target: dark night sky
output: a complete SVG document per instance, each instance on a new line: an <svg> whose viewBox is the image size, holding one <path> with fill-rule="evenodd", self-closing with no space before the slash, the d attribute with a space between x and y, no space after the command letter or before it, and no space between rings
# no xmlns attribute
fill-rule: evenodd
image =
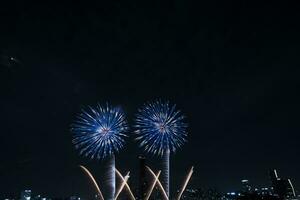
<svg viewBox="0 0 300 200"><path fill-rule="evenodd" d="M299 24L299 10L296 5L285 3L265 3L233 1L201 1L196 4L191 1L134 1L130 2L118 1L103 1L77 4L70 1L48 4L19 3L1 6L0 31L0 76L1 80L0 119L1 124L0 135L0 194L16 193L22 189L31 188L36 192L51 196L65 196L73 194L88 196L93 192L88 181L76 165L84 164L94 172L100 181L104 163L89 161L78 156L71 143L70 125L75 115L83 106L108 101L124 107L130 122L136 110L143 102L160 97L175 102L188 118L189 128L189 141L176 155L172 156L172 186L174 190L191 165L195 165L195 173L191 184L195 186L217 187L220 191L229 191L239 187L241 179L248 178L253 184L261 186L269 184L267 169L277 167L280 175L293 178L296 188L300 188L299 135L300 128L299 121L300 106L299 53L300 37L297 28ZM138 165L136 157L140 152L130 137L126 150L118 155L117 165L124 172L130 168L134 180ZM18 61L9 61L10 56L15 57ZM153 163L158 159L150 158L148 162Z"/></svg>

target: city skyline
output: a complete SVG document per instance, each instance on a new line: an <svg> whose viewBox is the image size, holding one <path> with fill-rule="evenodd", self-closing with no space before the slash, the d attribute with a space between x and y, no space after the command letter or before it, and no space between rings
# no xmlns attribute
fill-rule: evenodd
<svg viewBox="0 0 300 200"><path fill-rule="evenodd" d="M176 192L176 194L171 195L171 199L195 200L200 199L207 199L238 200L251 198L258 199L268 199L279 200L283 199L290 200L296 200L300 198L300 195L293 185L290 178L281 177L276 169L269 169L269 183L262 186L254 185L247 179L240 180L240 184L239 187L227 192L220 192L215 188L186 186L189 184L190 177L193 173L193 167L192 167L183 181L181 187ZM146 185L144 192L147 192L141 196L140 196L144 183L140 182L138 186L136 185L129 185L130 171L123 175L118 169L115 169L117 176L119 180L117 184L117 192L115 198L136 200L141 198L146 200L151 199L161 199L168 200L168 196L159 179L160 179L161 170L156 173L152 171L150 167L146 165L144 157L139 157L140 166L140 170L145 166L145 170L149 172ZM71 200L90 199L98 199L102 200L107 199L103 194L105 194L101 190L105 184L99 184L91 172L85 166L78 166L89 180L88 187L92 187L91 194L87 195L77 193L62 197L56 196L51 196L35 192L28 188L20 192L20 197L16 194L0 194L0 198L11 199L29 200L31 199L36 200L67 199ZM143 172L139 170L140 176L145 176ZM140 180L146 180L143 178L139 177Z"/></svg>
<svg viewBox="0 0 300 200"><path fill-rule="evenodd" d="M300 152L299 144L300 82L299 53L300 45L298 25L299 17L298 7L288 2L274 2L208 1L126 1L72 2L64 0L60 2L42 2L34 4L27 2L7 2L0 6L1 17L0 46L0 120L1 124L0 147L0 187L4 192L16 194L29 187L32 191L40 191L50 196L69 196L75 193L90 194L91 190L87 185L88 181L77 165L87 166L99 180L103 180L102 172L107 161L102 163L79 157L72 143L70 124L85 105L103 104L107 102L122 107L130 125L134 123L135 115L144 103L158 99L167 100L177 105L188 120L188 142L170 158L171 194L181 183L187 170L194 165L194 173L190 183L192 187L214 187L223 192L231 191L240 186L240 180L248 179L255 185L265 185L268 181L268 169L276 168L283 177L291 178L295 188L300 188L300 163L297 159ZM161 169L160 158L145 154L134 141L134 134L130 131L125 148L116 157L116 166L123 174L130 170L131 184L138 183L138 156L144 155L152 169L156 172Z"/></svg>

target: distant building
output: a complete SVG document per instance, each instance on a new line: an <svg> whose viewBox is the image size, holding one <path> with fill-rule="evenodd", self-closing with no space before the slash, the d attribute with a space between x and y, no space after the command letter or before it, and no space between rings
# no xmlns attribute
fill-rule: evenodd
<svg viewBox="0 0 300 200"><path fill-rule="evenodd" d="M69 200L81 200L81 198L76 196L73 196L69 197Z"/></svg>
<svg viewBox="0 0 300 200"><path fill-rule="evenodd" d="M207 189L200 188L196 189L187 189L183 194L181 199L184 200L220 200L222 199L222 195L215 189Z"/></svg>
<svg viewBox="0 0 300 200"><path fill-rule="evenodd" d="M243 179L245 180L241 180L242 186L242 191L245 192L250 192L251 191L251 187L249 183L249 180Z"/></svg>
<svg viewBox="0 0 300 200"><path fill-rule="evenodd" d="M41 200L42 196L41 198L41 195L36 195L31 199L34 200Z"/></svg>
<svg viewBox="0 0 300 200"><path fill-rule="evenodd" d="M36 195L30 199L35 200L47 200L47 199L48 198L43 197L40 195ZM52 199L48 199L49 200L50 200Z"/></svg>
<svg viewBox="0 0 300 200"><path fill-rule="evenodd" d="M30 200L31 198L31 190L25 190L21 192L20 196L20 200Z"/></svg>
<svg viewBox="0 0 300 200"><path fill-rule="evenodd" d="M271 188L267 187L262 187L264 188L260 188L262 189L257 193L263 196L272 195L274 195L273 192L272 186Z"/></svg>

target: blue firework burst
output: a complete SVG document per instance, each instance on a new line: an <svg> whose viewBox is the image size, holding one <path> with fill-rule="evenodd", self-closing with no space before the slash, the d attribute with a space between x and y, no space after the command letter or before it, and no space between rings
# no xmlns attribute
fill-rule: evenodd
<svg viewBox="0 0 300 200"><path fill-rule="evenodd" d="M71 126L71 131L73 134L73 142L76 148L80 150L80 154L93 159L102 159L115 153L122 149L124 145L124 137L126 137L126 132L128 129L128 125L125 118L125 114L123 112L120 107L113 107L107 104L106 106L102 106L98 104L95 108L89 107L81 112L77 117L77 119Z"/></svg>
<svg viewBox="0 0 300 200"><path fill-rule="evenodd" d="M138 110L135 121L135 126L136 140L139 142L140 146L144 148L146 152L162 156L166 151L175 152L177 148L181 147L186 141L187 131L187 125L184 121L185 117L181 113L179 110L176 110L176 105L170 105L169 102L163 102L160 100L152 102L146 103L142 108Z"/></svg>

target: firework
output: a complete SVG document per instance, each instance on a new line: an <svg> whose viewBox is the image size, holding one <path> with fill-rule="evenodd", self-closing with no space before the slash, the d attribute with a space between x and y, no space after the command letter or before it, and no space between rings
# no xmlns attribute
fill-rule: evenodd
<svg viewBox="0 0 300 200"><path fill-rule="evenodd" d="M168 151L174 152L186 142L187 131L186 133L187 124L183 121L185 117L177 110L175 105L170 106L169 102L163 102L160 100L156 101L145 104L142 108L138 110L138 114L136 116L135 125L136 140L139 141L141 147L144 147L146 152L161 156Z"/></svg>
<svg viewBox="0 0 300 200"><path fill-rule="evenodd" d="M105 158L109 158L108 163L108 170L107 168L108 175L107 186L109 190L107 199L112 200L114 199L115 191L115 154L123 148L124 144L124 140L125 134L128 129L127 123L125 119L125 116L120 107L113 107L107 104L106 106L102 106L98 104L95 108L89 107L81 112L78 116L76 121L71 125L71 131L73 134L73 142L76 148L79 149L81 155L83 155L88 158L101 160Z"/></svg>
<svg viewBox="0 0 300 200"><path fill-rule="evenodd" d="M89 107L81 112L78 116L76 121L71 125L71 130L73 134L73 142L76 148L80 150L80 154L93 159L103 159L107 157L112 155L122 149L124 145L124 140L125 134L128 129L127 123L125 119L125 116L120 107L112 107L107 104L104 107L98 104L95 108Z"/></svg>
<svg viewBox="0 0 300 200"><path fill-rule="evenodd" d="M142 108L138 110L135 121L135 129L136 139L139 143L140 147L143 147L147 153L152 153L150 154L161 156L163 160L163 167L162 172L164 187L168 196L169 196L169 171L170 165L169 161L170 153L175 151L183 145L186 141L187 133L186 129L187 125L184 121L185 117L181 113L180 111L176 110L176 105L170 105L169 102L164 102L160 100L145 104Z"/></svg>

